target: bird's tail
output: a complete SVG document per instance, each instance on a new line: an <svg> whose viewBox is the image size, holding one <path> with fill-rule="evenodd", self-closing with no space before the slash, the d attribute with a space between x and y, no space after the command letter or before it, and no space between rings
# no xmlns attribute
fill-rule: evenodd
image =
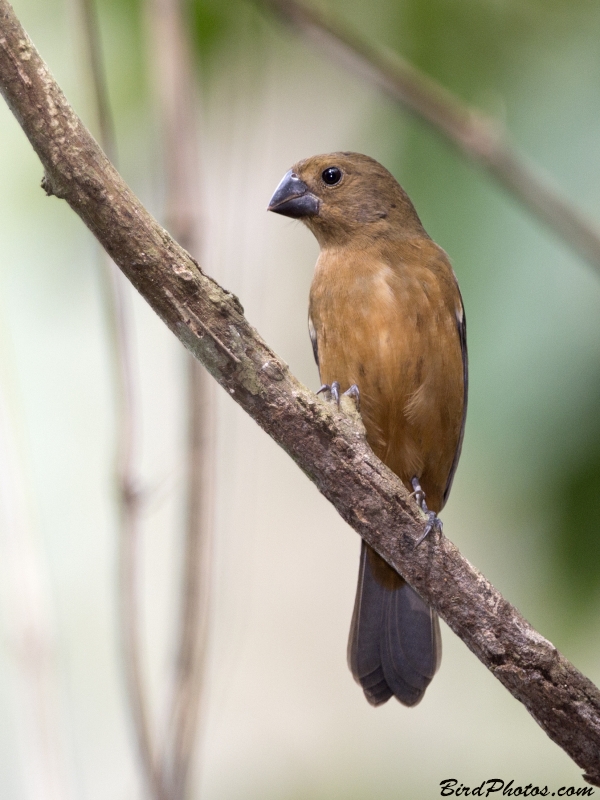
<svg viewBox="0 0 600 800"><path fill-rule="evenodd" d="M390 567L363 541L362 546L358 586L348 645L348 662L354 678L360 683L367 699L374 706L384 703L393 695L404 705L413 706L419 702L439 666L441 658L441 638L438 616L398 574Z"/></svg>

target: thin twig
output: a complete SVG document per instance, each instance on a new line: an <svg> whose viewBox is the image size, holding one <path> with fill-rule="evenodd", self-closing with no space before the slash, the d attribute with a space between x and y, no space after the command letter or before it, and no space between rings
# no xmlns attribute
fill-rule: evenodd
<svg viewBox="0 0 600 800"><path fill-rule="evenodd" d="M101 146L112 163L118 163L117 156L117 146L115 129L108 90L99 22L95 0L76 0L79 6L92 80L93 93L96 109L97 120L100 134L99 139Z"/></svg>
<svg viewBox="0 0 600 800"><path fill-rule="evenodd" d="M103 287L103 304L106 315L115 392L116 420L115 477L117 486L119 535L119 618L127 693L134 730L145 779L155 800L161 800L164 795L149 716L149 705L143 677L140 636L139 587L139 495L136 484L134 443L136 426L134 393L134 368L128 306L127 286L118 270L105 251L100 251L100 268ZM112 162L116 164L117 154L115 131L107 85L100 30L95 0L78 0L92 79L92 88L100 135L100 144Z"/></svg>
<svg viewBox="0 0 600 800"><path fill-rule="evenodd" d="M203 366L189 353L186 358L188 387L188 479L187 520L181 599L181 614L177 658L177 670L172 707L171 722L172 740L170 758L170 784L173 800L182 800L186 795L193 753L198 734L205 677L206 651L208 639L208 621L211 563L212 505L214 476L213 465L215 420L213 387L208 381L210 377Z"/></svg>
<svg viewBox="0 0 600 800"><path fill-rule="evenodd" d="M444 535L427 538L419 548L415 547L428 522L398 478L373 455L356 415L320 400L292 376L286 364L268 347L244 317L234 298L203 273L192 259L149 214L107 160L64 97L6 0L0 0L0 90L44 165L46 191L67 201L161 318L246 412L290 455L347 522L431 605L511 694L522 702L541 727L585 772L586 779L600 787L600 691L522 617ZM240 365L231 362L207 336L197 337L186 322L185 309L188 304L240 359Z"/></svg>
<svg viewBox="0 0 600 800"><path fill-rule="evenodd" d="M139 551L138 521L139 517L139 493L134 489L129 492L121 485L122 496L121 503L119 562L120 623L127 692L133 724L145 780L153 800L169 800L168 795L165 791L161 766L157 757L156 747L150 723L147 699L142 676L142 663L140 643L139 606Z"/></svg>
<svg viewBox="0 0 600 800"><path fill-rule="evenodd" d="M208 632L208 604L209 600L214 448L214 396L211 377L189 353L186 358L188 423L187 444L187 513L183 560L180 614L173 691L171 702L169 736L164 746L163 763L171 800L183 800L187 793L192 757L199 725ZM148 14L152 31L152 53L156 87L160 103L167 191L166 204L167 225L176 240L189 252L199 258L202 249L201 232L197 114L199 106L191 49L183 17L182 0L147 0ZM206 324L190 310L190 317L217 345L235 361L240 361Z"/></svg>
<svg viewBox="0 0 600 800"><path fill-rule="evenodd" d="M542 171L518 151L499 122L467 106L448 90L395 53L370 41L346 24L297 0L259 0L260 4L276 13L307 39L311 41L328 57L335 57L347 68L381 89L393 99L431 125L436 132L444 136L470 159L484 167L496 180L594 267L600 270L600 228L565 198Z"/></svg>

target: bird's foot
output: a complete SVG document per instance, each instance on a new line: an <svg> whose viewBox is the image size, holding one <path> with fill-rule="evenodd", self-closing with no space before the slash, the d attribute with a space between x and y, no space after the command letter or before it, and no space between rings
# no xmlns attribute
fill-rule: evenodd
<svg viewBox="0 0 600 800"><path fill-rule="evenodd" d="M356 407L356 410L360 412L360 392L359 388L356 384L353 384L344 392L344 396L347 396L353 399Z"/></svg>
<svg viewBox="0 0 600 800"><path fill-rule="evenodd" d="M323 384L319 389L316 394L320 394L324 392L329 392L332 400L339 406L340 402L340 386L339 382L335 381L330 384Z"/></svg>
<svg viewBox="0 0 600 800"><path fill-rule="evenodd" d="M443 530L443 524L441 520L434 511L427 511L428 523L423 533L416 543L415 547L418 547L431 532L433 530L436 532L441 534Z"/></svg>
<svg viewBox="0 0 600 800"><path fill-rule="evenodd" d="M317 392L317 395L323 392L329 392L332 400L335 401L338 407L340 406L340 386L339 382L335 381L330 384L323 384ZM358 387L356 384L352 384L342 395L353 398L358 412L360 409L360 392Z"/></svg>
<svg viewBox="0 0 600 800"><path fill-rule="evenodd" d="M426 496L421 486L417 477L413 477L411 483L413 490L410 496L415 498L417 504L420 508L428 517L428 523L423 533L416 543L417 548L422 542L433 530L442 534L443 525L441 520L434 511L429 510L426 503Z"/></svg>

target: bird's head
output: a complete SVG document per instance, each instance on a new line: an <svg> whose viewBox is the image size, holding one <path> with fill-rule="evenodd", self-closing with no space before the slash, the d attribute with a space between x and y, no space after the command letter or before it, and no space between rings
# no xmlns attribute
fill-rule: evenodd
<svg viewBox="0 0 600 800"><path fill-rule="evenodd" d="M282 179L271 199L268 210L303 221L313 232L322 247L357 242L357 238L371 240L384 236L398 238L427 237L411 201L392 175L374 159L357 153L339 152L309 158L295 164Z"/></svg>

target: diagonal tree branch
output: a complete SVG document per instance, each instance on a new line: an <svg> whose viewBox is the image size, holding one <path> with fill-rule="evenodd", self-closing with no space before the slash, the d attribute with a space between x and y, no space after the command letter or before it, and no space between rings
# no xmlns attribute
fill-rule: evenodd
<svg viewBox="0 0 600 800"><path fill-rule="evenodd" d="M600 229L555 188L547 176L518 151L499 122L465 104L448 90L395 53L371 42L341 21L333 18L298 0L260 0L260 4L274 12L305 38L311 41L330 58L337 58L344 66L379 88L393 99L431 125L436 132L442 134L468 158L485 168L500 184L598 270L600 270Z"/></svg>
<svg viewBox="0 0 600 800"><path fill-rule="evenodd" d="M358 419L322 401L300 384L245 319L239 301L206 276L191 258L146 211L114 169L67 102L6 0L0 0L0 89L45 167L44 189L68 202L166 324L206 367L225 390L283 447L353 528L414 586L495 676L524 705L549 736L584 770L586 779L600 787L600 692L518 613L444 536L431 537L419 548L414 547L427 522L400 482L374 455L367 445Z"/></svg>

